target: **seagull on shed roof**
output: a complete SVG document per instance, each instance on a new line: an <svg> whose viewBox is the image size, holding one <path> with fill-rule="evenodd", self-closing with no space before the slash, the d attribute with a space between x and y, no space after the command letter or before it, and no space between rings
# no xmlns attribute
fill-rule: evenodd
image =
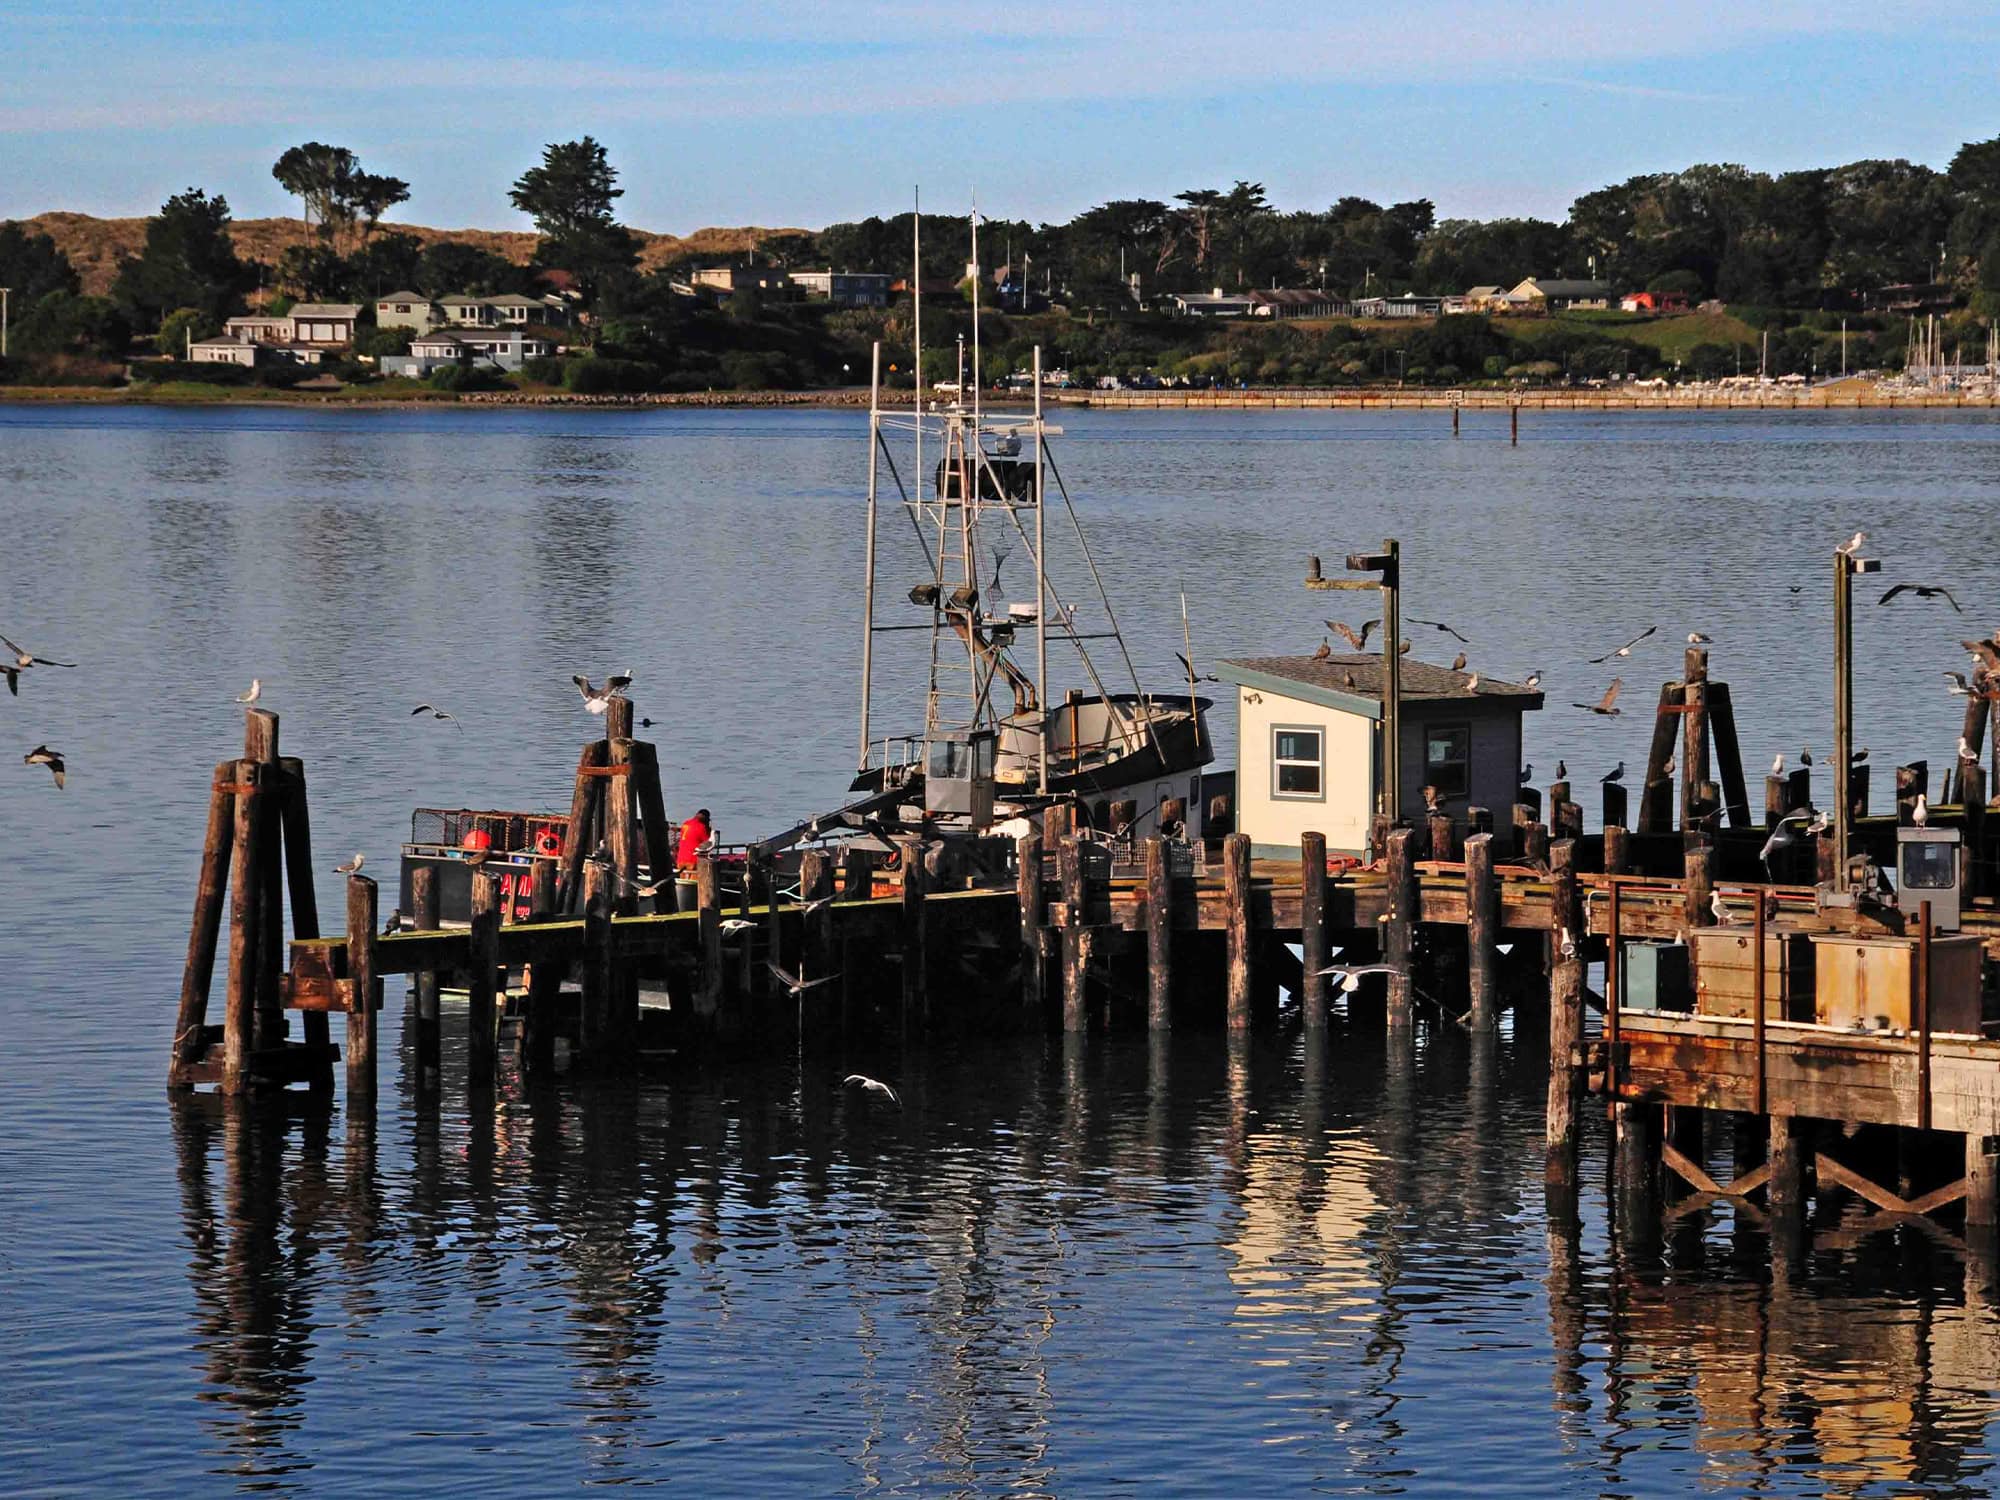
<svg viewBox="0 0 2000 1500"><path fill-rule="evenodd" d="M1331 655L1330 643L1328 639L1324 638L1313 653L1311 659L1315 661L1324 661L1329 659Z"/></svg>
<svg viewBox="0 0 2000 1500"><path fill-rule="evenodd" d="M1344 622L1329 620L1325 622L1330 630L1341 635L1346 642L1357 652L1366 652L1369 634L1381 625L1379 620L1371 619L1365 622L1358 633Z"/></svg>

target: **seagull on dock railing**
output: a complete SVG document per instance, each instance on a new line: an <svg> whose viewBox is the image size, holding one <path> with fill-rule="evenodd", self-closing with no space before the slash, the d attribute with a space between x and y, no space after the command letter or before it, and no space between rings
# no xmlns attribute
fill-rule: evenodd
<svg viewBox="0 0 2000 1500"><path fill-rule="evenodd" d="M851 1073L842 1080L843 1087L858 1087L866 1093L878 1094L886 1098L892 1104L900 1108L900 1098L895 1089L888 1084L858 1073Z"/></svg>

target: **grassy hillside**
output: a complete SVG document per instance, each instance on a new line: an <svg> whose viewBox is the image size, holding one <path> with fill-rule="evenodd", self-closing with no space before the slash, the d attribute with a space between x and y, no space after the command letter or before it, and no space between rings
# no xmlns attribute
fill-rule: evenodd
<svg viewBox="0 0 2000 1500"><path fill-rule="evenodd" d="M143 245L147 221L143 218L101 218L69 212L50 212L22 221L31 232L47 233L76 267L87 293L107 293L123 256L136 255ZM640 266L646 270L690 252L723 257L743 253L773 233L797 232L745 226L703 228L685 236L634 230L642 245ZM523 265L529 261L538 237L533 232L438 228L386 222L381 229L413 235L425 244L442 241L466 244ZM299 220L290 218L236 220L231 230L239 257L274 264L285 248L306 240L307 232Z"/></svg>
<svg viewBox="0 0 2000 1500"><path fill-rule="evenodd" d="M1665 360L1683 360L1696 345L1756 344L1760 334L1749 325L1729 313L1697 313L1658 318L1635 314L1603 313L1560 314L1541 318L1496 318L1493 323L1510 337L1533 343L1555 329L1591 332L1657 349Z"/></svg>

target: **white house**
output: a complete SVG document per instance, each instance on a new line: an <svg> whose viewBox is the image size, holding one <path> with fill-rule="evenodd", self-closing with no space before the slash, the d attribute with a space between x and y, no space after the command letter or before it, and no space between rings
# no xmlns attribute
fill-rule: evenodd
<svg viewBox="0 0 2000 1500"><path fill-rule="evenodd" d="M1511 307L1552 312L1568 309L1605 310L1611 306L1616 296L1615 287L1603 281L1529 277L1504 294L1503 300Z"/></svg>
<svg viewBox="0 0 2000 1500"><path fill-rule="evenodd" d="M293 318L288 316L245 315L230 318L225 322L223 334L225 338L245 343L268 344L287 344L294 341L295 327Z"/></svg>
<svg viewBox="0 0 2000 1500"><path fill-rule="evenodd" d="M264 346L254 340L224 337L199 341L190 341L186 348L186 357L189 362L228 364L246 368L254 368L265 351Z"/></svg>
<svg viewBox="0 0 2000 1500"><path fill-rule="evenodd" d="M1227 294L1219 287L1208 293L1187 293L1173 294L1169 299L1176 313L1182 316L1214 318L1247 317L1254 314L1258 305L1249 294Z"/></svg>
<svg viewBox="0 0 2000 1500"><path fill-rule="evenodd" d="M413 338L408 355L382 357L378 365L383 374L421 378L442 367L461 365L481 366L507 371L519 371L529 359L553 354L554 342L516 328L477 329L468 326L436 330Z"/></svg>
<svg viewBox="0 0 2000 1500"><path fill-rule="evenodd" d="M437 306L442 315L442 324L454 327L490 327L500 320L486 298L456 294L438 299Z"/></svg>
<svg viewBox="0 0 2000 1500"><path fill-rule="evenodd" d="M293 326L292 342L314 345L345 345L353 342L362 308L360 304L336 304L300 303L291 308L290 319Z"/></svg>
<svg viewBox="0 0 2000 1500"><path fill-rule="evenodd" d="M1381 779L1382 657L1367 655L1247 658L1219 663L1218 677L1236 686L1238 714L1237 830L1249 836L1257 857L1296 857L1304 831L1322 832L1331 850L1357 854L1365 850ZM1425 815L1424 787L1432 785L1462 831L1469 806L1486 807L1503 821L1515 798L1521 754L1521 715L1542 706L1543 695L1525 687L1481 678L1476 689L1467 689L1468 674L1404 657L1401 669L1401 760L1403 817L1415 823Z"/></svg>

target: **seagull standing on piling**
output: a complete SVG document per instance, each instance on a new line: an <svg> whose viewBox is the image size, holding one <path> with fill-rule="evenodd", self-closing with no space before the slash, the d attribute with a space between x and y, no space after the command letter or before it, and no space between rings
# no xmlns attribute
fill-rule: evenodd
<svg viewBox="0 0 2000 1500"><path fill-rule="evenodd" d="M256 704L261 698L262 686L260 678L253 678L251 685L245 693L238 695L234 701L239 704L247 707Z"/></svg>
<svg viewBox="0 0 2000 1500"><path fill-rule="evenodd" d="M1781 751L1774 757L1770 774L1774 776L1783 775L1785 770L1785 758Z"/></svg>
<svg viewBox="0 0 2000 1500"><path fill-rule="evenodd" d="M334 867L333 873L348 875L358 874L362 869L365 862L365 857L363 853L357 851L350 862Z"/></svg>
<svg viewBox="0 0 2000 1500"><path fill-rule="evenodd" d="M633 679L629 670L625 673L608 677L601 690L593 686L589 679L581 675L573 675L572 680L579 690L587 711L600 716L606 712L611 701L625 697L624 689L628 687Z"/></svg>
<svg viewBox="0 0 2000 1500"><path fill-rule="evenodd" d="M1603 782L1608 785L1621 783L1626 773L1626 763L1621 759L1612 771L1603 778Z"/></svg>
<svg viewBox="0 0 2000 1500"><path fill-rule="evenodd" d="M1865 530L1857 530L1849 540L1836 548L1837 554L1845 556L1853 556L1865 542L1868 534Z"/></svg>

